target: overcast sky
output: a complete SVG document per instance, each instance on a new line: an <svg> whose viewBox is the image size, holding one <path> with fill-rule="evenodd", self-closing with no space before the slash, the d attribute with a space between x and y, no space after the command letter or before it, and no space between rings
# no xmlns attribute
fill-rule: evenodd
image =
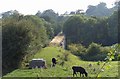
<svg viewBox="0 0 120 79"><path fill-rule="evenodd" d="M0 13L12 10L16 10L23 14L36 14L39 9L42 13L44 10L51 9L55 10L54 11L59 13L60 14L66 13L64 12L67 11L69 12L72 11L76 11L78 9L83 9L85 12L89 4L90 5L96 5L100 3L100 2L104 2L106 3L108 8L111 8L116 0L0 0Z"/></svg>

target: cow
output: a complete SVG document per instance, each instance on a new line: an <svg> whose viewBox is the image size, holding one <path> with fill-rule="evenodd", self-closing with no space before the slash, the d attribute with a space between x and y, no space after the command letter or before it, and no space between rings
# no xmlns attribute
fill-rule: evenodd
<svg viewBox="0 0 120 79"><path fill-rule="evenodd" d="M54 58L52 58L52 67L55 67L56 63L56 59Z"/></svg>
<svg viewBox="0 0 120 79"><path fill-rule="evenodd" d="M46 64L45 60L41 59L32 59L32 61L30 61L29 65L29 69L36 68L46 68L46 66L45 62Z"/></svg>
<svg viewBox="0 0 120 79"><path fill-rule="evenodd" d="M81 77L81 74L84 78L84 74L87 78L88 74L84 68L79 66L74 66L72 67L73 71L73 76L74 78L75 73L77 77L77 73L75 72L79 72Z"/></svg>

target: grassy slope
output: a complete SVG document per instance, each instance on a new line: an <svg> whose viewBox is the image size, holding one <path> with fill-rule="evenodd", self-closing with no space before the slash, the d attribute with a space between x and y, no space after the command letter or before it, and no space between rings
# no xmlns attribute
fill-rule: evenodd
<svg viewBox="0 0 120 79"><path fill-rule="evenodd" d="M101 65L97 65L97 62L92 62L82 61L76 56L70 53L69 52L57 47L47 47L43 49L37 53L34 57L35 58L42 58L46 60L47 66L49 68L45 69L18 69L6 75L5 77L34 77L38 76L43 77L69 77L67 76L71 77L72 75L72 71L71 67L74 65L79 65L83 67L87 70L89 77L94 77L96 76L96 72L98 72L98 70L100 67L103 63L101 63ZM103 72L100 73L100 76L103 77L114 77L118 75L118 66L117 61L115 62L111 62L111 64L110 68L108 68ZM51 58L53 57L57 58L59 64L60 61L61 63L61 59L58 57L57 56L58 54L61 58L64 54L65 53L69 53L68 60L69 61L66 61L63 67L59 65L55 65L57 66L54 68L49 67L51 66ZM89 63L93 64L93 67L90 68L88 67ZM97 69L95 70L97 71L93 72L93 68Z"/></svg>

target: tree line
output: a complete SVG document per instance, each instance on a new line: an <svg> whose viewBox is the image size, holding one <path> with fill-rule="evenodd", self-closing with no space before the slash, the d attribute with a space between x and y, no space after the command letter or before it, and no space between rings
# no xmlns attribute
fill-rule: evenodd
<svg viewBox="0 0 120 79"><path fill-rule="evenodd" d="M66 37L67 44L74 43L79 43L84 45L87 46L93 42L98 43L104 45L110 45L118 43L118 21L117 16L118 18L118 12L116 11L109 17L97 17L93 16L89 17L84 15L76 15L72 16L65 22L63 27L63 31Z"/></svg>

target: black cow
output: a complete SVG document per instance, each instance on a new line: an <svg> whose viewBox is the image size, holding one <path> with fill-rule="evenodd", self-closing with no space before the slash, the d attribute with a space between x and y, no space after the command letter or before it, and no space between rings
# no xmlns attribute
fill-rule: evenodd
<svg viewBox="0 0 120 79"><path fill-rule="evenodd" d="M77 73L75 72L79 72L80 74L81 77L81 73L84 78L84 73L87 78L88 74L84 68L79 66L74 66L72 67L73 71L73 78L75 73L77 77Z"/></svg>
<svg viewBox="0 0 120 79"><path fill-rule="evenodd" d="M52 67L55 67L56 63L56 59L54 58L52 58Z"/></svg>

